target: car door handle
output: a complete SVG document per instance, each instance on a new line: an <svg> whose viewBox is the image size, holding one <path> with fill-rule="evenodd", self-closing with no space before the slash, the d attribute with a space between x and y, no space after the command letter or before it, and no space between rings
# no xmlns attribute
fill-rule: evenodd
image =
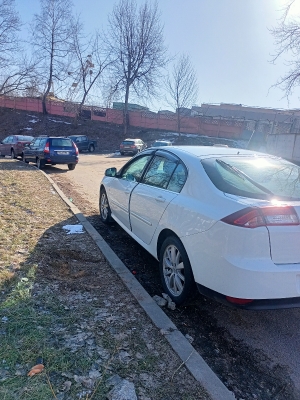
<svg viewBox="0 0 300 400"><path fill-rule="evenodd" d="M164 202L167 200L161 196L159 196L155 198L156 201L160 202Z"/></svg>

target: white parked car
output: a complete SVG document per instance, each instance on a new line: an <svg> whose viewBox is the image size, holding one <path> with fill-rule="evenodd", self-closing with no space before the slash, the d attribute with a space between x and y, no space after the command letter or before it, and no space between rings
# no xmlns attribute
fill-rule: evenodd
<svg viewBox="0 0 300 400"><path fill-rule="evenodd" d="M118 172L115 167L107 169L100 186L100 215L103 222L107 223L113 218L121 227L158 260L163 287L176 304L181 304L191 295L196 286L201 293L224 303L239 307L257 309L300 307L300 167L278 157L252 151L231 148L191 146L172 146L167 149L148 149L129 160Z"/></svg>

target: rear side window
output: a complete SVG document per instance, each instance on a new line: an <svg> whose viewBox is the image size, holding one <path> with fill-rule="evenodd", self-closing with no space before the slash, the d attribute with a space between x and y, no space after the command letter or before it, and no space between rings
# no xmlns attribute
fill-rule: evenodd
<svg viewBox="0 0 300 400"><path fill-rule="evenodd" d="M173 191L179 193L181 190L186 180L187 176L187 172L185 167L180 163L181 164L178 164L171 178L167 188L168 190Z"/></svg>
<svg viewBox="0 0 300 400"><path fill-rule="evenodd" d="M51 144L53 147L68 148L73 147L72 142L72 140L67 138L52 138L51 143Z"/></svg>
<svg viewBox="0 0 300 400"><path fill-rule="evenodd" d="M161 156L155 156L148 169L143 180L145 184L162 188L166 189L170 181L172 175L178 163L174 160L171 160Z"/></svg>

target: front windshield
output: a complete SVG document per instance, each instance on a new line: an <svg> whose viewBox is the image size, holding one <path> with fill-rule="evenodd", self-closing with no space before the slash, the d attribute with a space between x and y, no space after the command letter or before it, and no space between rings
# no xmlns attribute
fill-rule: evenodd
<svg viewBox="0 0 300 400"><path fill-rule="evenodd" d="M260 156L249 157L239 156L222 156L218 158L202 160L202 163L207 174L216 187L224 192L241 196L260 199L296 200L300 200L300 167L285 160L274 157Z"/></svg>

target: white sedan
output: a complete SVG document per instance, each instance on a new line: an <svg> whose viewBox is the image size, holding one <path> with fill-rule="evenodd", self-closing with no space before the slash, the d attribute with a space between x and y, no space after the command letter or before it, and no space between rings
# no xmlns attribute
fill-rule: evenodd
<svg viewBox="0 0 300 400"><path fill-rule="evenodd" d="M300 307L300 167L278 157L243 149L191 146L172 146L146 150L131 159L118 171L114 168L107 169L100 186L100 215L103 222L108 223L113 219L133 238L159 261L160 273L164 290L176 304L181 304L193 294L196 288L205 295L232 306L257 309Z"/></svg>

